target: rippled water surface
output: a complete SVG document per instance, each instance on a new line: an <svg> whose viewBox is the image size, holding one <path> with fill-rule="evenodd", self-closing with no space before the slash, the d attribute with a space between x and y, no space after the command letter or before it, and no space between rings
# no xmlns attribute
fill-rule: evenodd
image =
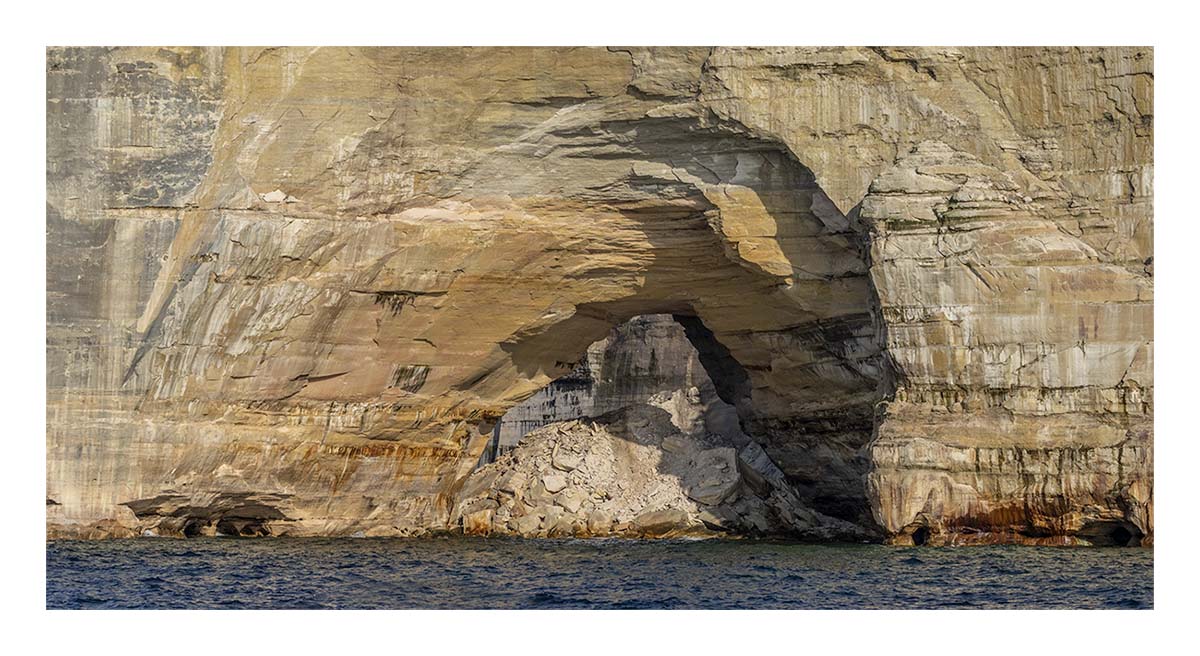
<svg viewBox="0 0 1200 656"><path fill-rule="evenodd" d="M49 543L47 550L47 605L51 608L520 608L755 608L1151 608L1153 550L1010 547L901 548L872 545L805 545L768 542L466 539L147 539Z"/></svg>

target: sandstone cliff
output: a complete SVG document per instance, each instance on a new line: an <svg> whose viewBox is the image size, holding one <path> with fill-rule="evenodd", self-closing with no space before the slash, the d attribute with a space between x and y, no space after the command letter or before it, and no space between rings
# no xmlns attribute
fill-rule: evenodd
<svg viewBox="0 0 1200 656"><path fill-rule="evenodd" d="M572 370L589 346L631 316L667 313L679 317L720 399L736 410L742 429L780 469L804 509L903 541L1148 542L1152 539L1153 279L1152 221L1153 53L1145 48L588 48L557 49L180 48L48 50L47 529L51 535L98 536L142 533L406 534L451 524L461 491L505 412Z"/></svg>

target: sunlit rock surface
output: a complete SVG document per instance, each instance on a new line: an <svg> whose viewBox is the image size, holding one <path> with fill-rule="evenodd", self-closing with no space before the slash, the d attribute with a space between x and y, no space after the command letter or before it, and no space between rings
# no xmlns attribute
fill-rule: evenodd
<svg viewBox="0 0 1200 656"><path fill-rule="evenodd" d="M898 541L1148 542L1152 539L1153 283L1152 217L1153 65L1149 48L189 49L54 49L47 52L47 421L47 530L50 535L92 536L226 532L279 535L406 534L454 526L457 497L505 412L575 367L589 346L634 315L680 316L720 399L737 410L742 429L780 469L805 510L857 524Z"/></svg>

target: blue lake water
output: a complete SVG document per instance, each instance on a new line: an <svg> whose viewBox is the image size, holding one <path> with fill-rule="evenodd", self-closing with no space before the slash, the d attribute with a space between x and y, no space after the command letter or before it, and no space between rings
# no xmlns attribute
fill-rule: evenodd
<svg viewBox="0 0 1200 656"><path fill-rule="evenodd" d="M47 607L78 609L295 609L299 608L360 609L846 609L873 608L1152 608L1153 599L1153 550L1137 548L1051 548L1004 546L944 548L901 548L876 545L814 545L748 541L525 540L501 538L349 539L258 539L204 538L50 542L47 547Z"/></svg>

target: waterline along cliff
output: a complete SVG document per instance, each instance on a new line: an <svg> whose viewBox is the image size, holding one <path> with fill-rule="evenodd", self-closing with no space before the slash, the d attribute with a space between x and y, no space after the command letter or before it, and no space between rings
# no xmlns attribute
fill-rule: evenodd
<svg viewBox="0 0 1200 656"><path fill-rule="evenodd" d="M812 540L875 540L901 544L1153 544L1153 54L1150 48L610 48L52 48L47 50L47 535L53 537L240 535L417 535L450 530L482 535L563 536L777 535Z"/></svg>

